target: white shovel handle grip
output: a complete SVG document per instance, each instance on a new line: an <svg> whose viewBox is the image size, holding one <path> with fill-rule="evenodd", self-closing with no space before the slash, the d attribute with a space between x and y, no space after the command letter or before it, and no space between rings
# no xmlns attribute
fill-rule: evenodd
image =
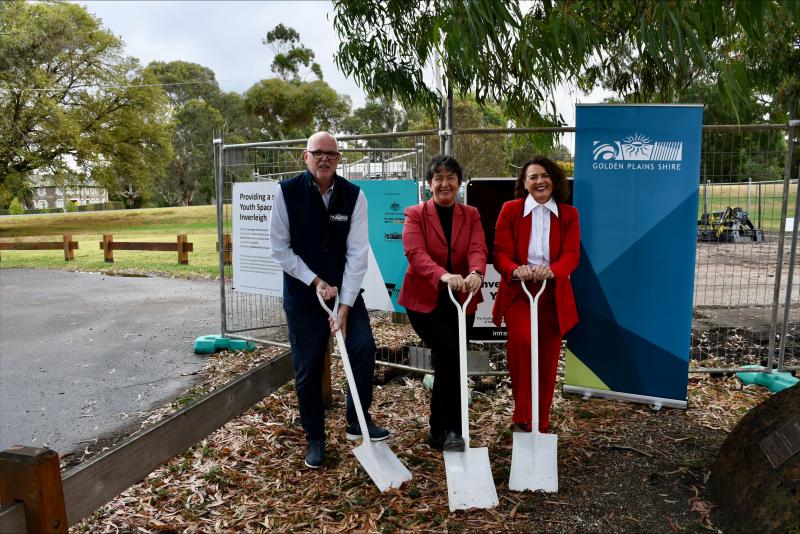
<svg viewBox="0 0 800 534"><path fill-rule="evenodd" d="M542 286L534 298L528 289L525 281L520 281L523 290L528 297L530 301L532 306L535 306L538 302L539 298L543 293L546 287L547 280L543 278L542 282Z"/></svg>
<svg viewBox="0 0 800 534"><path fill-rule="evenodd" d="M448 285L447 287L450 299L454 304L460 312L465 313L467 307L473 296L474 292L469 292L468 296L463 305L463 306L458 302L454 295L450 286Z"/></svg>
<svg viewBox="0 0 800 534"><path fill-rule="evenodd" d="M320 293L317 293L318 299L322 307L330 316L334 321L338 320L338 315L339 297L338 292L336 294L333 309L329 308L326 304Z"/></svg>

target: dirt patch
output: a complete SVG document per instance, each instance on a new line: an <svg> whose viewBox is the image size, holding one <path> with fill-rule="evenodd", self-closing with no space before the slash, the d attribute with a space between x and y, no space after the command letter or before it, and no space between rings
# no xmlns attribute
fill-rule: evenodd
<svg viewBox="0 0 800 534"><path fill-rule="evenodd" d="M303 468L304 438L299 423L295 397L291 382L183 454L158 469L74 529L78 532L288 532L297 530L395 532L419 531L452 532L471 531L657 533L716 531L705 484L709 468L725 436L744 413L769 395L763 388L742 385L734 378L695 377L690 380L689 409L652 411L645 406L556 394L552 426L559 435L559 492L555 494L514 493L507 489L512 443L510 427L512 402L507 379L483 378L475 391L471 414L473 446L488 446L500 503L495 509L449 513L442 455L425 445L429 396L418 377L379 370L373 411L377 421L393 430L390 446L415 477L400 488L379 493L350 451L351 445L344 438L344 380L337 362L333 379L337 401L327 416L328 454L325 466L316 472Z"/></svg>

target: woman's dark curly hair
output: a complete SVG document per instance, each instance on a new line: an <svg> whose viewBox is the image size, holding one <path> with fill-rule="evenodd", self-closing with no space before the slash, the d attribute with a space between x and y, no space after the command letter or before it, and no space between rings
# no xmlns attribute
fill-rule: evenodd
<svg viewBox="0 0 800 534"><path fill-rule="evenodd" d="M550 176L553 184L553 198L558 203L564 203L568 198L568 187L565 172L559 165L552 160L544 156L534 156L526 162L522 167L519 176L515 183L514 198L524 198L529 194L525 186L525 181L527 170L530 165L537 164L542 166Z"/></svg>
<svg viewBox="0 0 800 534"><path fill-rule="evenodd" d="M432 159L427 168L426 177L426 182L431 183L433 175L441 168L456 174L458 178L458 183L461 184L463 177L463 172L461 167L457 160L451 156L441 155L435 155Z"/></svg>

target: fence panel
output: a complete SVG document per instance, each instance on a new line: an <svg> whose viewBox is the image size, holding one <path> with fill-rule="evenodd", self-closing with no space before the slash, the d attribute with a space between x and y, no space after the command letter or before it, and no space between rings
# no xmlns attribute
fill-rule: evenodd
<svg viewBox="0 0 800 534"><path fill-rule="evenodd" d="M745 128L705 127L703 136L697 256L691 353L693 367L697 369L732 370L747 365L772 365L775 361L782 340L778 337L786 304L789 262L793 260L790 250L790 239L784 239L781 252L781 230L786 228L786 218L794 219L797 180L786 183L785 163L787 148L785 127L764 126ZM796 336L799 320L797 304L788 308L790 313L785 341L787 364L796 365ZM798 280L791 282L796 296Z"/></svg>
<svg viewBox="0 0 800 534"><path fill-rule="evenodd" d="M785 166L787 150L785 124L747 127L704 126L698 217L698 233L693 330L690 350L692 371L732 371L744 365L778 365L781 348L786 368L798 367L798 329L800 310L796 303L787 307L787 290L791 282L792 302L798 302L800 275L789 280L789 268L793 261L791 231L784 234L782 258L779 253L780 231L796 215L797 179L789 181ZM516 177L521 166L531 155L545 153L560 163L573 176L574 128L523 128L517 129L473 129L456 131L453 153L463 166L465 177ZM351 180L415 180L421 200L430 197L424 183L425 165L439 150L440 139L435 130L339 137L342 157L338 173ZM220 234L231 232L231 193L234 182L279 181L306 170L302 157L305 139L236 145L219 145L218 185L221 189ZM288 345L281 299L240 292L232 288L232 269L221 260L224 271L221 303L224 334L284 346ZM371 318L378 348L378 364L421 372L431 371L430 356L402 314L372 311ZM502 344L471 344L474 375L506 374L505 353ZM780 336L786 315L786 336Z"/></svg>

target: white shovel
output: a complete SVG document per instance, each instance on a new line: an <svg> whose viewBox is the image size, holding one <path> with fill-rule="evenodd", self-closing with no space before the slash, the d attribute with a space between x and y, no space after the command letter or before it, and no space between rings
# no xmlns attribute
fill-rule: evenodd
<svg viewBox="0 0 800 534"><path fill-rule="evenodd" d="M405 481L411 480L412 476L408 470L400 461L384 441L374 442L369 438L368 428L350 363L344 339L341 330L336 330L336 337L347 379L350 392L352 396L358 420L362 434L362 443L353 449L353 453L381 492L385 491L391 487L399 487ZM322 306L335 321L337 320L339 301L338 295L336 296L333 311L327 306L322 298L318 293L318 298Z"/></svg>
<svg viewBox="0 0 800 534"><path fill-rule="evenodd" d="M444 455L450 511L473 508L491 508L498 505L498 499L489 461L488 448L470 448L468 410L467 353L466 308L472 297L471 292L462 307L454 297L448 285L449 296L458 310L460 366L462 435L465 445L464 452L444 451Z"/></svg>
<svg viewBox="0 0 800 534"><path fill-rule="evenodd" d="M542 285L534 299L523 280L521 284L530 301L531 338L531 390L532 432L513 432L512 460L509 485L511 491L540 490L547 492L558 492L557 455L557 434L539 433L539 419L538 364L539 360L538 337L538 301L546 286L546 280L542 280Z"/></svg>

